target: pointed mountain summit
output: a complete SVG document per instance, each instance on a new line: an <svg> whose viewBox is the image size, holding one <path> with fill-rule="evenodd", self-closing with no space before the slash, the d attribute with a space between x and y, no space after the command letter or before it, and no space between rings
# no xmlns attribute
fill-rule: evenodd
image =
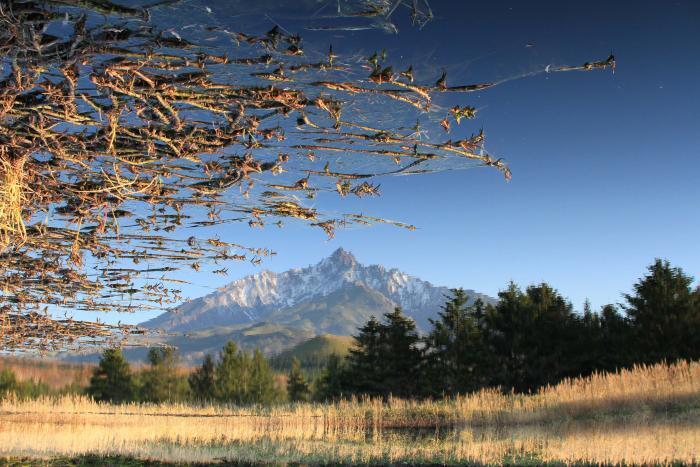
<svg viewBox="0 0 700 467"><path fill-rule="evenodd" d="M150 328L160 328L170 332L189 332L230 325L253 325L265 322L294 327L316 334L328 333L350 335L372 315L379 316L400 305L406 314L414 319L422 331L429 330L429 318L435 318L449 291L447 287L439 287L395 269L388 269L380 265L365 266L359 263L351 252L339 248L328 257L313 265L277 273L265 270L235 281L206 296L189 301L143 324ZM468 290L471 300L479 298L488 303L495 303L493 298Z"/></svg>

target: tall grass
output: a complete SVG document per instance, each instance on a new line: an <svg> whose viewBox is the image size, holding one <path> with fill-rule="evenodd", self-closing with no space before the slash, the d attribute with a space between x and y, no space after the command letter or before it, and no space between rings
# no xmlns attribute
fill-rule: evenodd
<svg viewBox="0 0 700 467"><path fill-rule="evenodd" d="M208 462L218 459L251 461L264 460L314 462L393 462L397 461L454 463L471 462L498 463L505 460L533 458L542 461L634 462L639 463L681 461L690 463L700 458L700 362L637 367L612 374L597 374L587 378L568 380L531 395L502 394L492 389L448 400L418 402L392 399L385 402L374 399L351 400L330 404L295 404L270 407L172 404L135 404L115 405L98 403L80 395L20 401L11 397L0 402L0 455L40 457L90 454L130 456L171 461ZM395 430L391 428L429 428L428 433L415 438L413 430Z"/></svg>

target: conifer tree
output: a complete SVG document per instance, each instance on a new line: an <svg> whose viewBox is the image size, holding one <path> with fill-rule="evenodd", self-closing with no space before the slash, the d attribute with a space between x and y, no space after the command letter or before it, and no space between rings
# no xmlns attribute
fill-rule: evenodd
<svg viewBox="0 0 700 467"><path fill-rule="evenodd" d="M215 394L218 399L225 402L244 403L248 392L250 383L249 379L250 373L250 359L247 353L239 350L235 342L229 340L225 345L220 354L216 369Z"/></svg>
<svg viewBox="0 0 700 467"><path fill-rule="evenodd" d="M309 400L310 392L309 386L303 373L301 367L299 360L295 357L292 360L290 374L289 372L287 383L287 391L288 399L293 402L304 402Z"/></svg>
<svg viewBox="0 0 700 467"><path fill-rule="evenodd" d="M634 285L634 293L625 295L626 303L625 309L633 326L638 361L650 363L662 360L673 360L681 358L692 359L700 358L700 289L692 289L693 278L685 274L682 269L670 266L670 262L657 259L648 269L648 274Z"/></svg>
<svg viewBox="0 0 700 467"><path fill-rule="evenodd" d="M405 398L419 395L423 388L423 376L422 353L419 347L420 338L417 332L414 320L404 315L400 307L396 307L394 311L384 315L385 322L380 329L380 337L382 356L380 369L382 373L382 395L392 395Z"/></svg>
<svg viewBox="0 0 700 467"><path fill-rule="evenodd" d="M265 404L265 405L273 403L279 400L280 394L275 384L274 374L267 361L259 349L255 349L252 357L250 369L250 386L245 398L247 403Z"/></svg>
<svg viewBox="0 0 700 467"><path fill-rule="evenodd" d="M367 323L359 329L359 334L355 337L355 347L350 349L347 359L347 372L349 385L348 389L353 392L370 395L382 395L384 390L383 360L381 326L375 317L371 316Z"/></svg>
<svg viewBox="0 0 700 467"><path fill-rule="evenodd" d="M430 320L434 328L426 338L428 371L431 391L434 395L464 393L478 389L486 382L483 371L488 359L485 349L480 327L483 321L484 305L480 299L472 307L467 306L469 299L463 289L453 289L451 298L444 304L437 320Z"/></svg>
<svg viewBox="0 0 700 467"><path fill-rule="evenodd" d="M175 401L184 399L187 388L185 380L177 375L177 366L179 362L179 356L174 348L170 347L154 347L149 349L148 356L150 367L142 373L142 377L143 385L141 391L141 397L144 401L157 403L169 401Z"/></svg>
<svg viewBox="0 0 700 467"><path fill-rule="evenodd" d="M215 392L215 370L214 361L211 354L207 354L204 359L201 365L189 376L188 381L191 393L195 400L202 402L210 401L214 398Z"/></svg>
<svg viewBox="0 0 700 467"><path fill-rule="evenodd" d="M343 365L343 359L333 352L330 356L322 373L315 384L314 399L321 401L337 400L344 394L350 393L351 385L348 384L347 371Z"/></svg>
<svg viewBox="0 0 700 467"><path fill-rule="evenodd" d="M250 404L254 403L267 404L274 402L279 399L280 395L275 385L274 375L267 361L259 350L255 351L252 356L247 352L239 349L235 342L229 341L223 348L216 366L215 391L215 397L222 401L240 404Z"/></svg>
<svg viewBox="0 0 700 467"><path fill-rule="evenodd" d="M491 386L500 386L507 390L526 391L535 390L544 385L554 383L563 377L576 376L576 367L574 362L575 346L570 345L576 338L580 328L572 307L558 292L545 283L535 286L529 286L524 294L515 284L511 282L506 290L499 293L499 303L486 309L484 330L487 345L493 357L493 374L489 376Z"/></svg>
<svg viewBox="0 0 700 467"><path fill-rule="evenodd" d="M98 366L95 369L91 378L87 393L97 401L120 403L134 400L134 386L132 376L128 362L124 358L120 349L116 348L108 348L103 353Z"/></svg>
<svg viewBox="0 0 700 467"><path fill-rule="evenodd" d="M360 333L355 337L356 347L350 350L347 360L348 364L346 376L350 391L360 394L385 397L391 394L402 397L407 397L418 394L422 380L422 353L419 347L420 340L413 320L405 316L399 307L393 311L384 315L385 323L380 323L373 317L360 329Z"/></svg>

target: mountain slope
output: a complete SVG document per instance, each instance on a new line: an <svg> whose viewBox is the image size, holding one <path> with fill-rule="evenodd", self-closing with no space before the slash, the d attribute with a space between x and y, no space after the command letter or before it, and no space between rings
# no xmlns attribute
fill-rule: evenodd
<svg viewBox="0 0 700 467"><path fill-rule="evenodd" d="M434 318L449 291L447 287L439 287L395 269L388 269L380 265L365 266L357 262L354 256L341 248L315 265L299 269L293 269L280 273L265 271L239 279L206 296L190 301L143 324L147 327L164 329L169 332L190 332L215 327L237 325L250 325L266 321L283 324L319 333L351 334L373 314L378 317L397 306L401 306L406 314L414 319L422 331L429 330L429 318ZM496 300L468 289L470 297L492 303Z"/></svg>
<svg viewBox="0 0 700 467"><path fill-rule="evenodd" d="M250 325L239 325L211 328L182 335L149 337L146 342L148 346L166 344L176 347L181 358L183 364L191 366L200 364L206 353L216 357L227 341L232 340L236 342L239 347L249 351L259 349L267 356L276 355L316 336L316 331L263 322ZM148 350L146 346L123 349L123 353L128 360L133 363L145 363ZM101 353L64 354L63 358L70 361L91 362L98 362ZM132 344L144 344L138 336L132 338Z"/></svg>
<svg viewBox="0 0 700 467"><path fill-rule="evenodd" d="M323 334L310 339L282 352L271 359L271 364L274 368L282 370L289 370L291 367L291 363L294 358L298 359L302 367L308 369L320 369L325 365L329 357L333 354L343 357L348 354L349 350L354 344L354 338L347 336L343 336L328 334Z"/></svg>

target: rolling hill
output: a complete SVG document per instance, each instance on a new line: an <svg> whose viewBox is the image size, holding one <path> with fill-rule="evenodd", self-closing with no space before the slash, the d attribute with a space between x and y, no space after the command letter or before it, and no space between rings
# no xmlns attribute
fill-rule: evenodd
<svg viewBox="0 0 700 467"><path fill-rule="evenodd" d="M354 344L354 339L349 336L341 336L329 334L323 334L303 342L271 358L271 364L275 369L282 370L287 370L291 367L291 363L294 358L297 358L304 369L313 370L323 367L330 356L334 354L343 357L348 353L350 349Z"/></svg>

